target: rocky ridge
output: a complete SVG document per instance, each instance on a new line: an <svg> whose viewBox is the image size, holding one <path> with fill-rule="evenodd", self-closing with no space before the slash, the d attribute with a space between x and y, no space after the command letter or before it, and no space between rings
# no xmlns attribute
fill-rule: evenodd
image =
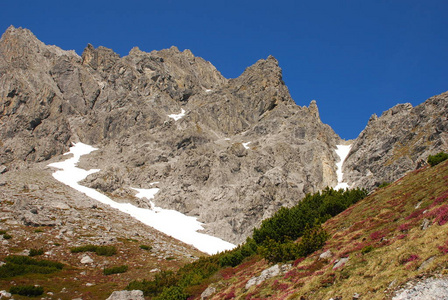
<svg viewBox="0 0 448 300"><path fill-rule="evenodd" d="M122 57L107 48L88 45L82 55L43 44L29 30L9 27L0 40L0 104L2 125L0 129L0 162L6 170L20 169L65 153L72 142L81 141L99 148L85 163L88 168L98 168L102 171L87 178L85 184L124 201L138 202L130 187L148 188L151 182L157 182L160 190L155 199L158 206L175 209L181 212L198 217L205 225L208 233L236 243L243 241L256 225L281 207L291 205L308 193L336 184L335 162L337 157L334 150L340 139L329 126L321 122L315 101L307 107L297 106L291 98L282 78L281 70L276 59L271 56L248 67L242 75L234 79L226 79L208 62L195 56L188 50L181 52L174 46L169 49L147 53L135 48L126 56ZM177 121L168 116L185 110L185 116Z"/></svg>
<svg viewBox="0 0 448 300"><path fill-rule="evenodd" d="M400 178L409 171L422 167L426 162L429 155L433 155L441 151L448 151L448 92L430 98L418 106L414 107L409 103L397 105L386 111L379 117L373 115L365 128L354 142L350 152L344 163L343 170L345 178L351 186L357 187L372 188L386 182L390 183Z"/></svg>

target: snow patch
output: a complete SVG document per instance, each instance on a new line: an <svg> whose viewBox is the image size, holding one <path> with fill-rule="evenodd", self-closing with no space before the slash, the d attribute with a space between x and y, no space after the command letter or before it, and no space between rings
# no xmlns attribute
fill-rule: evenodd
<svg viewBox="0 0 448 300"><path fill-rule="evenodd" d="M151 201L152 208L153 209L145 209L137 207L129 203L118 203L101 193L91 188L83 186L78 183L89 175L99 171L99 169L85 170L75 167L81 156L98 149L82 143L77 143L72 146L69 152L63 155L73 154L73 157L64 161L50 164L49 166L61 169L53 173L53 177L59 181L75 189L100 202L108 205L130 215L141 222L175 238L181 241L194 246L198 249L209 254L214 254L223 251L233 249L235 245L215 237L197 232L203 229L202 224L194 217L184 215L174 210L168 210L156 207L152 201L159 188L143 189L133 189L138 192L136 196L140 198L146 198Z"/></svg>
<svg viewBox="0 0 448 300"><path fill-rule="evenodd" d="M351 147L351 145L337 145L337 147L336 154L339 156L340 160L337 164L336 162L337 169L336 174L337 172L338 183L335 187L334 189L338 190L339 189L348 189L349 187L348 183L343 182L343 176L342 167L344 162L350 151Z"/></svg>
<svg viewBox="0 0 448 300"><path fill-rule="evenodd" d="M242 143L242 145L243 145L245 149L250 149L248 145L252 142L245 142L247 143Z"/></svg>
<svg viewBox="0 0 448 300"><path fill-rule="evenodd" d="M167 116L175 120L176 121L180 119L186 115L186 113L184 109L181 109L181 113L177 114L171 114Z"/></svg>

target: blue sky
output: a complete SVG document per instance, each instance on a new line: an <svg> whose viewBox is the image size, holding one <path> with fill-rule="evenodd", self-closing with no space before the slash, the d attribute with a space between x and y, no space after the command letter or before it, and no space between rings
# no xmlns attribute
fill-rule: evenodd
<svg viewBox="0 0 448 300"><path fill-rule="evenodd" d="M396 104L407 102L418 105L430 97L448 91L448 1L438 0L339 1L335 0L291 1L243 1L201 1L197 0L187 1L170 0L158 1L93 1L33 1L15 0L2 2L0 8L0 31L4 32L9 25L28 28L44 43L56 45L66 50L74 49L80 55L87 43L105 46L124 56L135 46L145 51L159 50L175 45L181 50L189 49L196 55L210 61L227 78L238 77L246 68L260 59L273 55L278 59L283 72L284 80L297 104L303 106L316 99L323 122L328 123L343 139L355 138L363 129L372 113L380 114Z"/></svg>

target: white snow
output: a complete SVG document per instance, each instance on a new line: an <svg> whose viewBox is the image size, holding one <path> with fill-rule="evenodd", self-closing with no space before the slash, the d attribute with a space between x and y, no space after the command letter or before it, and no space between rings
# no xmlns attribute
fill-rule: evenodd
<svg viewBox="0 0 448 300"><path fill-rule="evenodd" d="M348 183L343 182L343 178L342 167L344 162L350 151L351 147L351 145L337 145L337 147L336 154L339 156L340 160L336 165L337 167L337 171L338 183L334 189L338 190L339 189L348 189L349 187Z"/></svg>
<svg viewBox="0 0 448 300"><path fill-rule="evenodd" d="M208 93L212 92L214 90L210 89L206 89L205 92Z"/></svg>
<svg viewBox="0 0 448 300"><path fill-rule="evenodd" d="M53 173L53 177L59 181L81 192L94 199L130 215L141 222L175 238L181 241L194 246L201 251L210 254L214 254L223 251L233 249L235 245L215 237L197 232L203 229L202 224L194 217L184 215L174 210L168 210L156 207L152 201L159 188L143 189L135 189L138 193L136 196L140 198L146 198L151 201L152 209L145 209L137 207L129 203L118 203L97 191L91 188L83 186L78 183L89 175L99 171L98 169L89 170L85 170L75 167L81 156L98 149L82 143L76 143L67 154L73 154L73 157L62 162L54 163L50 164L49 166L61 169Z"/></svg>
<svg viewBox="0 0 448 300"><path fill-rule="evenodd" d="M175 120L176 121L180 119L186 115L186 113L184 109L181 109L181 113L177 114L171 114L167 116Z"/></svg>
<svg viewBox="0 0 448 300"><path fill-rule="evenodd" d="M250 149L248 145L252 142L245 142L247 143L242 143L242 145L243 145L245 149Z"/></svg>

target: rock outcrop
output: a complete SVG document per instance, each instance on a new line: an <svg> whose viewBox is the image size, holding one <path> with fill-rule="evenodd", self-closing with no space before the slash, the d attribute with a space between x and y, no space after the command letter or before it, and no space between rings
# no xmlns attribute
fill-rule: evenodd
<svg viewBox="0 0 448 300"><path fill-rule="evenodd" d="M155 199L157 206L175 209L198 218L206 224L205 232L235 243L242 242L263 219L270 216L282 206L293 205L306 194L337 184L335 165L337 156L334 150L340 139L329 126L321 122L315 100L308 107L295 105L282 79L282 72L275 57L260 60L235 79L225 79L212 64L186 50L181 52L175 46L169 49L147 53L134 47L127 56L121 57L110 49L88 45L81 56L54 46L45 45L26 29L9 27L0 40L0 165L5 170L23 168L66 152L72 142L82 141L100 148L80 164L103 170L88 177L83 183L124 201L138 202L131 187L149 188L151 182L156 182L160 190ZM185 112L185 116L173 119L170 115Z"/></svg>
<svg viewBox="0 0 448 300"><path fill-rule="evenodd" d="M433 155L441 151L448 151L448 92L433 97L415 107L410 104L400 104L386 111L379 117L373 114L366 127L355 141L344 164L343 170L345 178L351 186L356 186L368 188L372 188L384 182L392 182L403 176L407 172L425 165L429 155Z"/></svg>

